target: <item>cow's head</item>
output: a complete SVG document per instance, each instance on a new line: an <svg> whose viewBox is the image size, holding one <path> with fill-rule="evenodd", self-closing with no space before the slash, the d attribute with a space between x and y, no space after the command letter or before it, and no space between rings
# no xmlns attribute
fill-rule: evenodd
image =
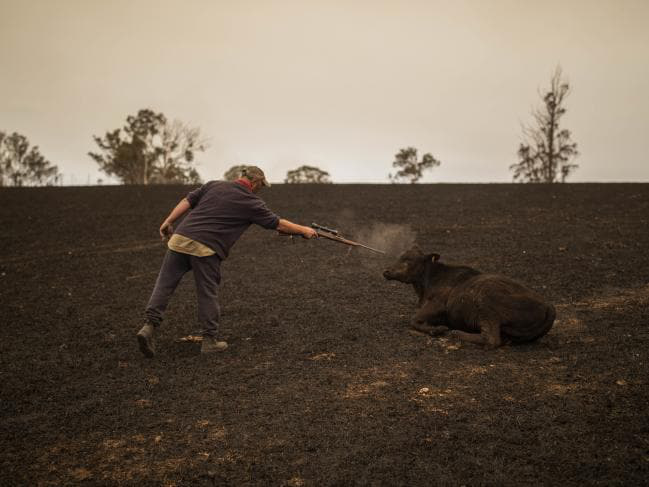
<svg viewBox="0 0 649 487"><path fill-rule="evenodd" d="M384 271L383 276L389 280L397 280L406 283L414 283L420 281L424 275L426 268L428 262L435 262L440 258L439 254L433 253L425 254L416 244L410 249L403 253L399 258L391 267Z"/></svg>

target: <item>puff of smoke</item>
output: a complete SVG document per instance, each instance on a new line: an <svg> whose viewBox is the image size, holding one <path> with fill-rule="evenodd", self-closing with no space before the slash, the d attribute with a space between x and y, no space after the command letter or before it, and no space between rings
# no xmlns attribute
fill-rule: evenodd
<svg viewBox="0 0 649 487"><path fill-rule="evenodd" d="M416 242L416 233L408 224L402 224L373 223L369 228L361 228L357 233L356 239L360 242L369 246L386 252L386 257L395 257L411 247Z"/></svg>

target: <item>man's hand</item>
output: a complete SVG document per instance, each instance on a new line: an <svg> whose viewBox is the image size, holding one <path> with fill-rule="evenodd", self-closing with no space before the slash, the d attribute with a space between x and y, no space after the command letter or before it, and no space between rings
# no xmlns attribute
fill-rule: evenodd
<svg viewBox="0 0 649 487"><path fill-rule="evenodd" d="M159 233L163 241L167 240L173 233L173 229L172 222L174 222L179 218L191 208L191 206L187 198L183 198L176 206L162 224L159 229Z"/></svg>
<svg viewBox="0 0 649 487"><path fill-rule="evenodd" d="M166 221L160 226L159 233L163 241L167 240L173 233L173 228L172 224Z"/></svg>
<svg viewBox="0 0 649 487"><path fill-rule="evenodd" d="M306 239L318 238L318 234L317 231L310 227L302 226L302 237Z"/></svg>

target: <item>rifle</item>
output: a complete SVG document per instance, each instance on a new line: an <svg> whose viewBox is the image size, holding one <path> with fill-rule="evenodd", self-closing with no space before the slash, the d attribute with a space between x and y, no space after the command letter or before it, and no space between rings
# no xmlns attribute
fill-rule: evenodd
<svg viewBox="0 0 649 487"><path fill-rule="evenodd" d="M318 236L324 238L353 247L361 247L369 250L376 253L385 254L385 252L368 246L364 244L347 239L342 236L339 231L320 225L316 223L312 223L311 226L314 230L315 229ZM288 236L292 237L292 235L280 232L280 235L284 236Z"/></svg>

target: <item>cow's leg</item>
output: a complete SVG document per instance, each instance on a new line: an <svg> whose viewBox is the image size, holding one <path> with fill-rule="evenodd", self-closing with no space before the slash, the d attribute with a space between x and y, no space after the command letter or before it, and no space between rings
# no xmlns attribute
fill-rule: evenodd
<svg viewBox="0 0 649 487"><path fill-rule="evenodd" d="M436 337L444 334L448 331L448 327L443 325L432 325L425 322L418 322L413 320L411 326L414 330Z"/></svg>
<svg viewBox="0 0 649 487"><path fill-rule="evenodd" d="M411 322L412 328L423 333L429 334L432 336L438 336L448 332L448 327L444 326L430 324L441 320L445 311L444 304L432 300L426 302L416 313Z"/></svg>
<svg viewBox="0 0 649 487"><path fill-rule="evenodd" d="M497 321L488 321L490 322L481 323L481 334L485 336L485 349L493 349L499 347L502 343L500 331L500 323Z"/></svg>
<svg viewBox="0 0 649 487"><path fill-rule="evenodd" d="M458 330L452 330L452 335L456 337L462 341L473 343L481 345L484 345L486 342L485 336L481 333L470 333Z"/></svg>
<svg viewBox="0 0 649 487"><path fill-rule="evenodd" d="M469 333L458 330L453 330L452 334L462 341L483 345L487 349L491 349L499 347L502 343L500 333L500 324L496 321L480 322L480 333Z"/></svg>

